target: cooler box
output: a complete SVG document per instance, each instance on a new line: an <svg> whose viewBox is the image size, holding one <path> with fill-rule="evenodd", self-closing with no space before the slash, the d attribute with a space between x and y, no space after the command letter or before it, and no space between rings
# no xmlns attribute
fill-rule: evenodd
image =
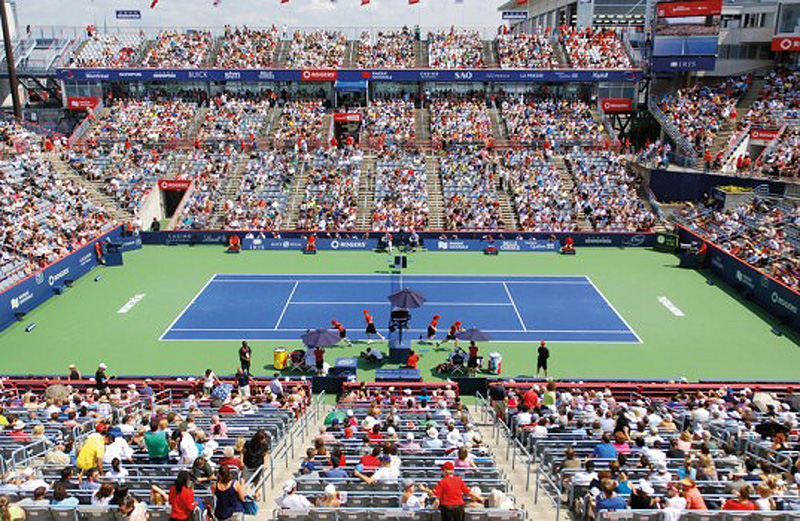
<svg viewBox="0 0 800 521"><path fill-rule="evenodd" d="M289 355L284 348L276 348L274 351L274 368L277 370L284 370L287 366L288 359Z"/></svg>
<svg viewBox="0 0 800 521"><path fill-rule="evenodd" d="M496 352L489 353L488 372L491 374L501 374L501 369L502 357L500 353Z"/></svg>

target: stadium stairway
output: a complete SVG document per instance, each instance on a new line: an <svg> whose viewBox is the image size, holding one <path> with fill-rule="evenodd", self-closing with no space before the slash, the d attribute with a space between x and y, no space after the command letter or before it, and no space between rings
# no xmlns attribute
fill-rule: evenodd
<svg viewBox="0 0 800 521"><path fill-rule="evenodd" d="M202 65L205 67L213 67L215 64L221 48L222 44L222 37L214 38L211 48L205 57Z"/></svg>
<svg viewBox="0 0 800 521"><path fill-rule="evenodd" d="M431 230L440 230L444 229L444 201L442 188L438 170L438 162L436 156L431 154L426 157L426 167L429 211L429 224L428 228Z"/></svg>
<svg viewBox="0 0 800 521"><path fill-rule="evenodd" d="M267 122L264 126L260 137L268 137L273 135L273 129L276 129L280 121L282 113L282 107L276 104L270 111Z"/></svg>
<svg viewBox="0 0 800 521"><path fill-rule="evenodd" d="M418 142L428 142L430 139L430 118L428 110L424 107L419 109L415 109L415 134Z"/></svg>
<svg viewBox="0 0 800 521"><path fill-rule="evenodd" d="M359 42L356 40L348 40L346 49L345 54L344 65L343 63L344 68L355 68L357 62L357 58L359 47Z"/></svg>
<svg viewBox="0 0 800 521"><path fill-rule="evenodd" d="M211 229L224 229L225 209L225 202L229 200L234 200L237 194L240 190L241 179L249 161L249 156L244 153L239 153L236 158L233 169L230 175L226 177L221 181L220 192L222 197L215 202L214 210L212 214Z"/></svg>
<svg viewBox="0 0 800 521"><path fill-rule="evenodd" d="M491 121L493 138L496 146L499 147L506 147L509 145L509 141L507 137L505 126L501 117L499 109L495 108L489 108L488 113Z"/></svg>
<svg viewBox="0 0 800 521"><path fill-rule="evenodd" d="M357 229L372 230L372 216L374 205L375 177L376 171L377 158L374 154L369 154L364 156L360 178L357 200L358 200L357 214L356 223Z"/></svg>
<svg viewBox="0 0 800 521"><path fill-rule="evenodd" d="M290 45L290 41L279 40L276 46L273 56L273 60L275 68L281 68L285 66L286 60L288 53Z"/></svg>
<svg viewBox="0 0 800 521"><path fill-rule="evenodd" d="M531 463L531 471L530 482L528 482L527 463L522 456L515 451L510 450L507 440L501 430L494 428L493 418L477 405L469 406L471 418L484 443L490 450L493 456L495 464L509 484L510 492L516 497L516 506L524 508L527 513L527 519L536 520L566 521L570 519L568 509L562 509L560 517L556 519L556 510L544 494L541 494L538 502L535 501L535 474L536 464Z"/></svg>
<svg viewBox="0 0 800 521"><path fill-rule="evenodd" d="M89 196L94 202L103 206L112 219L118 222L127 222L131 220L132 215L120 207L114 199L108 195L104 193L102 189L104 182L100 181L90 181L79 174L66 162L62 159L58 153L53 152L48 154L48 158L52 164L56 172L65 177L74 180L86 189Z"/></svg>
<svg viewBox="0 0 800 521"><path fill-rule="evenodd" d="M494 42L490 40L483 40L483 56L484 62L487 68L498 68L498 62L497 55L495 49Z"/></svg>
<svg viewBox="0 0 800 521"><path fill-rule="evenodd" d="M428 52L427 43L421 40L417 40L414 47L415 53L415 68L428 68Z"/></svg>
<svg viewBox="0 0 800 521"><path fill-rule="evenodd" d="M208 107L199 108L192 121L187 131L187 138L192 139L197 136L209 110Z"/></svg>
<svg viewBox="0 0 800 521"><path fill-rule="evenodd" d="M520 230L518 215L516 210L512 203L510 193L506 190L500 190L500 182L499 178L495 180L495 184L498 200L500 203L501 217L505 224L504 229Z"/></svg>
<svg viewBox="0 0 800 521"><path fill-rule="evenodd" d="M286 208L286 214L287 218L286 225L286 229L294 229L296 225L299 208L301 202L305 196L305 190L308 180L308 173L307 164L303 162L299 166L298 174L294 178L290 189L290 193Z"/></svg>

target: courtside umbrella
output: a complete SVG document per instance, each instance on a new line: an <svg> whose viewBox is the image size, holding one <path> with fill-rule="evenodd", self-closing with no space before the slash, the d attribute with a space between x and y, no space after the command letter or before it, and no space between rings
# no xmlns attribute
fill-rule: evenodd
<svg viewBox="0 0 800 521"><path fill-rule="evenodd" d="M484 332L475 327L474 327L461 332L456 335L459 340L472 341L489 341L489 336Z"/></svg>
<svg viewBox="0 0 800 521"><path fill-rule="evenodd" d="M327 329L317 329L301 335L301 338L304 344L309 347L318 347L335 346L340 340L339 332Z"/></svg>
<svg viewBox="0 0 800 521"><path fill-rule="evenodd" d="M398 308L409 309L422 307L422 305L428 300L423 296L417 292L408 288L406 288L388 296L388 300L394 307Z"/></svg>

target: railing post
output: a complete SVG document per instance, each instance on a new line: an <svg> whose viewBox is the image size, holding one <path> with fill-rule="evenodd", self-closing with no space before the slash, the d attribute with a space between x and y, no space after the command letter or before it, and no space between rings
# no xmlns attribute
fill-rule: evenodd
<svg viewBox="0 0 800 521"><path fill-rule="evenodd" d="M516 440L512 438L510 442L512 445L512 462L511 467L513 471L515 469L515 465L517 454L517 445Z"/></svg>
<svg viewBox="0 0 800 521"><path fill-rule="evenodd" d="M529 453L529 455L527 464L526 479L526 489L525 487L526 492L530 490L530 485L531 465L531 458Z"/></svg>
<svg viewBox="0 0 800 521"><path fill-rule="evenodd" d="M541 468L537 467L536 472L535 486L534 503L538 505L538 499L540 483L540 469Z"/></svg>
<svg viewBox="0 0 800 521"><path fill-rule="evenodd" d="M271 488L274 488L275 484L274 483L274 455L271 451L270 454L270 484Z"/></svg>

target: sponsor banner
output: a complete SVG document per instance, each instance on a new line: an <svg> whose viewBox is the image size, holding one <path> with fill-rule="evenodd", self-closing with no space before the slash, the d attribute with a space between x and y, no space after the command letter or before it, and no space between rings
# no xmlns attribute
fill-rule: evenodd
<svg viewBox="0 0 800 521"><path fill-rule="evenodd" d="M361 113L333 113L333 122L361 122Z"/></svg>
<svg viewBox="0 0 800 521"><path fill-rule="evenodd" d="M714 273L741 293L746 298L753 301L773 315L784 320L796 331L800 331L800 294L768 277L763 273L714 245L708 242L708 265ZM702 238L683 228L680 228L681 243L689 243L694 241L705 242Z"/></svg>
<svg viewBox="0 0 800 521"><path fill-rule="evenodd" d="M702 1L680 2L661 2L657 4L657 17L664 18L702 16L721 15L722 7L722 0L700 0Z"/></svg>
<svg viewBox="0 0 800 521"><path fill-rule="evenodd" d="M92 242L38 273L28 278L0 294L0 331L6 328L16 321L15 313L27 312L31 311L54 295L54 288L64 286L67 280L74 281L87 273L97 265L94 247L96 242ZM141 238L132 236L122 237L120 227L98 239L122 244L122 251L128 251L141 248Z"/></svg>
<svg viewBox="0 0 800 521"><path fill-rule="evenodd" d="M771 46L771 50L777 52L800 51L800 37L776 37L772 39Z"/></svg>
<svg viewBox="0 0 800 521"><path fill-rule="evenodd" d="M302 81L333 81L337 80L337 75L338 71L334 69L307 69L301 71L301 77Z"/></svg>
<svg viewBox="0 0 800 521"><path fill-rule="evenodd" d="M633 100L628 98L608 98L601 100L601 108L604 113L628 113L633 111Z"/></svg>
<svg viewBox="0 0 800 521"><path fill-rule="evenodd" d="M652 57L652 68L654 72L696 71L710 71L715 69L716 56L676 56L672 57Z"/></svg>
<svg viewBox="0 0 800 521"><path fill-rule="evenodd" d="M84 110L93 109L97 107L100 102L100 98L79 98L71 97L67 99L67 108L70 110Z"/></svg>
<svg viewBox="0 0 800 521"><path fill-rule="evenodd" d="M425 249L436 251L484 251L487 247L492 246L502 252L555 252L559 250L560 244L556 241L540 240L536 239L524 240L500 240L490 241L475 239L466 239L462 240L452 239L448 240L428 239L424 241Z"/></svg>
<svg viewBox="0 0 800 521"><path fill-rule="evenodd" d="M257 249L261 250L282 249L300 249L305 246L305 237L308 232L296 231L282 232L280 239L254 231L198 231L183 230L179 231L141 232L142 244L179 245L228 245L229 236L237 233L242 241L242 249ZM551 251L567 238L572 236L575 246L598 247L653 247L656 243L656 233L552 233L537 232L533 233L515 233L515 239L506 239L498 232L494 242L500 251ZM467 232L458 234L459 238L443 240L439 238L441 232L421 232L424 249L443 251L482 251L488 242L484 237L488 234L479 232ZM341 239L320 238L317 242L318 249L340 250L345 249L359 249L372 250L378 246L378 239L359 238ZM395 234L395 244L399 245L404 241L402 234ZM556 240L550 241L553 236Z"/></svg>
<svg viewBox="0 0 800 521"><path fill-rule="evenodd" d="M527 11L506 11L502 13L502 19L510 21L518 21L527 20L528 16Z"/></svg>
<svg viewBox="0 0 800 521"><path fill-rule="evenodd" d="M642 79L642 70L510 70L490 69L462 70L381 69L363 70L324 70L246 69L236 70L212 69L57 69L57 78L69 81L242 81L250 82L265 81L361 81L365 80L378 81L446 81L482 82L497 81L520 82L592 82L599 81L636 82Z"/></svg>
<svg viewBox="0 0 800 521"><path fill-rule="evenodd" d="M679 245L679 239L678 235L670 233L657 232L655 236L655 249L660 250L658 251L672 252L676 251Z"/></svg>
<svg viewBox="0 0 800 521"><path fill-rule="evenodd" d="M192 181L188 179L158 179L158 187L163 191L181 190L184 191L188 190L190 186Z"/></svg>
<svg viewBox="0 0 800 521"><path fill-rule="evenodd" d="M142 16L140 10L115 10L116 19L121 20L141 20Z"/></svg>
<svg viewBox="0 0 800 521"><path fill-rule="evenodd" d="M750 138L754 140L770 141L776 138L779 134L779 130L752 129L750 134Z"/></svg>

